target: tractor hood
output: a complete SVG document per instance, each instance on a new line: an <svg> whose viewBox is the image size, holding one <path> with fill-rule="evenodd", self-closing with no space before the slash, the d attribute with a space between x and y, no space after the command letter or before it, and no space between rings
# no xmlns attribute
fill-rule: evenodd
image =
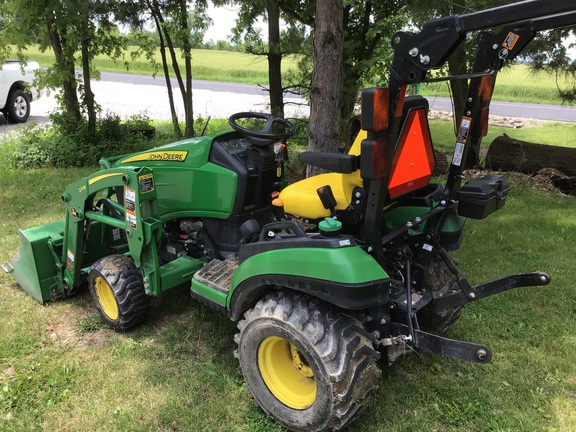
<svg viewBox="0 0 576 432"><path fill-rule="evenodd" d="M217 135L199 137L182 140L149 150L122 156L118 158L102 159L101 164L108 167L137 166L148 166L152 168L159 165L170 166L176 165L182 167L197 168L207 163L213 138L229 134L234 132L225 132Z"/></svg>

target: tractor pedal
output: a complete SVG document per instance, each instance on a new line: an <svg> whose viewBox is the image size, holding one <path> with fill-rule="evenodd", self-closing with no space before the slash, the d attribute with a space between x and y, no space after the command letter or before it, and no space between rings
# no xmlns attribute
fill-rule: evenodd
<svg viewBox="0 0 576 432"><path fill-rule="evenodd" d="M205 266L202 269L195 273L193 278L200 283L226 295L229 291L232 277L238 266L238 260L222 260L214 259Z"/></svg>

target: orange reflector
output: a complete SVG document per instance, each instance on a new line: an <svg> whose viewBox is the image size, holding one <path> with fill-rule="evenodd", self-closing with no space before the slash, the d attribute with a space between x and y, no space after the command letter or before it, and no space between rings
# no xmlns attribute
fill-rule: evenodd
<svg viewBox="0 0 576 432"><path fill-rule="evenodd" d="M279 197L280 193L281 192L275 191L274 190L271 194L271 197L274 199Z"/></svg>
<svg viewBox="0 0 576 432"><path fill-rule="evenodd" d="M273 200L272 201L272 205L276 207L283 207L284 205L283 200L279 199L281 198L277 198Z"/></svg>
<svg viewBox="0 0 576 432"><path fill-rule="evenodd" d="M361 95L361 126L363 130L376 132L385 130L388 126L389 89L380 87L378 88L363 89Z"/></svg>
<svg viewBox="0 0 576 432"><path fill-rule="evenodd" d="M485 102L490 101L493 89L494 79L496 77L492 76L483 76L478 91L478 96L480 96L482 101Z"/></svg>
<svg viewBox="0 0 576 432"><path fill-rule="evenodd" d="M395 118L401 117L403 110L404 103L406 90L406 85L404 85L400 87L400 91L394 115Z"/></svg>
<svg viewBox="0 0 576 432"><path fill-rule="evenodd" d="M427 185L432 174L435 164L435 159L425 109L421 108L410 111L405 121L392 164L391 173L388 187L390 197L392 199Z"/></svg>
<svg viewBox="0 0 576 432"><path fill-rule="evenodd" d="M489 120L489 108L488 106L481 109L479 119L479 135L480 137L484 137L486 136L488 132Z"/></svg>
<svg viewBox="0 0 576 432"><path fill-rule="evenodd" d="M388 138L384 138L380 139L366 139L361 142L361 158L360 162L361 172L361 177L367 179L379 179L384 177L387 173Z"/></svg>

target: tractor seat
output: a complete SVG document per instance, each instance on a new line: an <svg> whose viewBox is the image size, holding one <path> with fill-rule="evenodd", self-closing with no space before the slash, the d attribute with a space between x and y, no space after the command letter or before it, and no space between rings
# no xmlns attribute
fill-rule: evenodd
<svg viewBox="0 0 576 432"><path fill-rule="evenodd" d="M330 210L325 208L318 196L317 189L323 186L329 185L337 202L335 209L337 211L346 209L352 201L352 194L355 187L362 187L363 183L359 169L357 169L350 174L332 173L327 173L314 176L297 182L283 189L279 197L284 202L284 211L287 213L310 219L318 219L330 216ZM367 135L366 131L361 130L355 140L348 154L356 156L360 154L361 142L365 139Z"/></svg>
<svg viewBox="0 0 576 432"><path fill-rule="evenodd" d="M356 156L360 155L362 141L367 138L367 132L361 129L347 155L333 155L318 153L313 157L305 155L309 163L337 172L323 174L308 178L290 185L281 192L279 197L283 202L285 212L310 219L318 219L331 216L330 210L325 208L316 190L329 184L336 201L335 211L346 210L352 202L352 195L356 187L363 187L363 182ZM391 164L390 174L387 180L388 186L388 195L390 199L397 199L428 185L434 168L435 161L432 143L427 119L428 101L421 96L409 96L404 101L401 121L402 125ZM326 168L334 165L336 169ZM314 161L323 161L315 164Z"/></svg>

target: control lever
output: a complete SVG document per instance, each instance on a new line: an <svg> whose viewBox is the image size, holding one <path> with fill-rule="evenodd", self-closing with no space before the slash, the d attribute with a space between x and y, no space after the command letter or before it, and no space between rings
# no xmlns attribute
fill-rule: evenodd
<svg viewBox="0 0 576 432"><path fill-rule="evenodd" d="M336 217L335 208L337 203L331 188L330 185L326 185L317 189L317 193L325 209L329 209L332 217Z"/></svg>

